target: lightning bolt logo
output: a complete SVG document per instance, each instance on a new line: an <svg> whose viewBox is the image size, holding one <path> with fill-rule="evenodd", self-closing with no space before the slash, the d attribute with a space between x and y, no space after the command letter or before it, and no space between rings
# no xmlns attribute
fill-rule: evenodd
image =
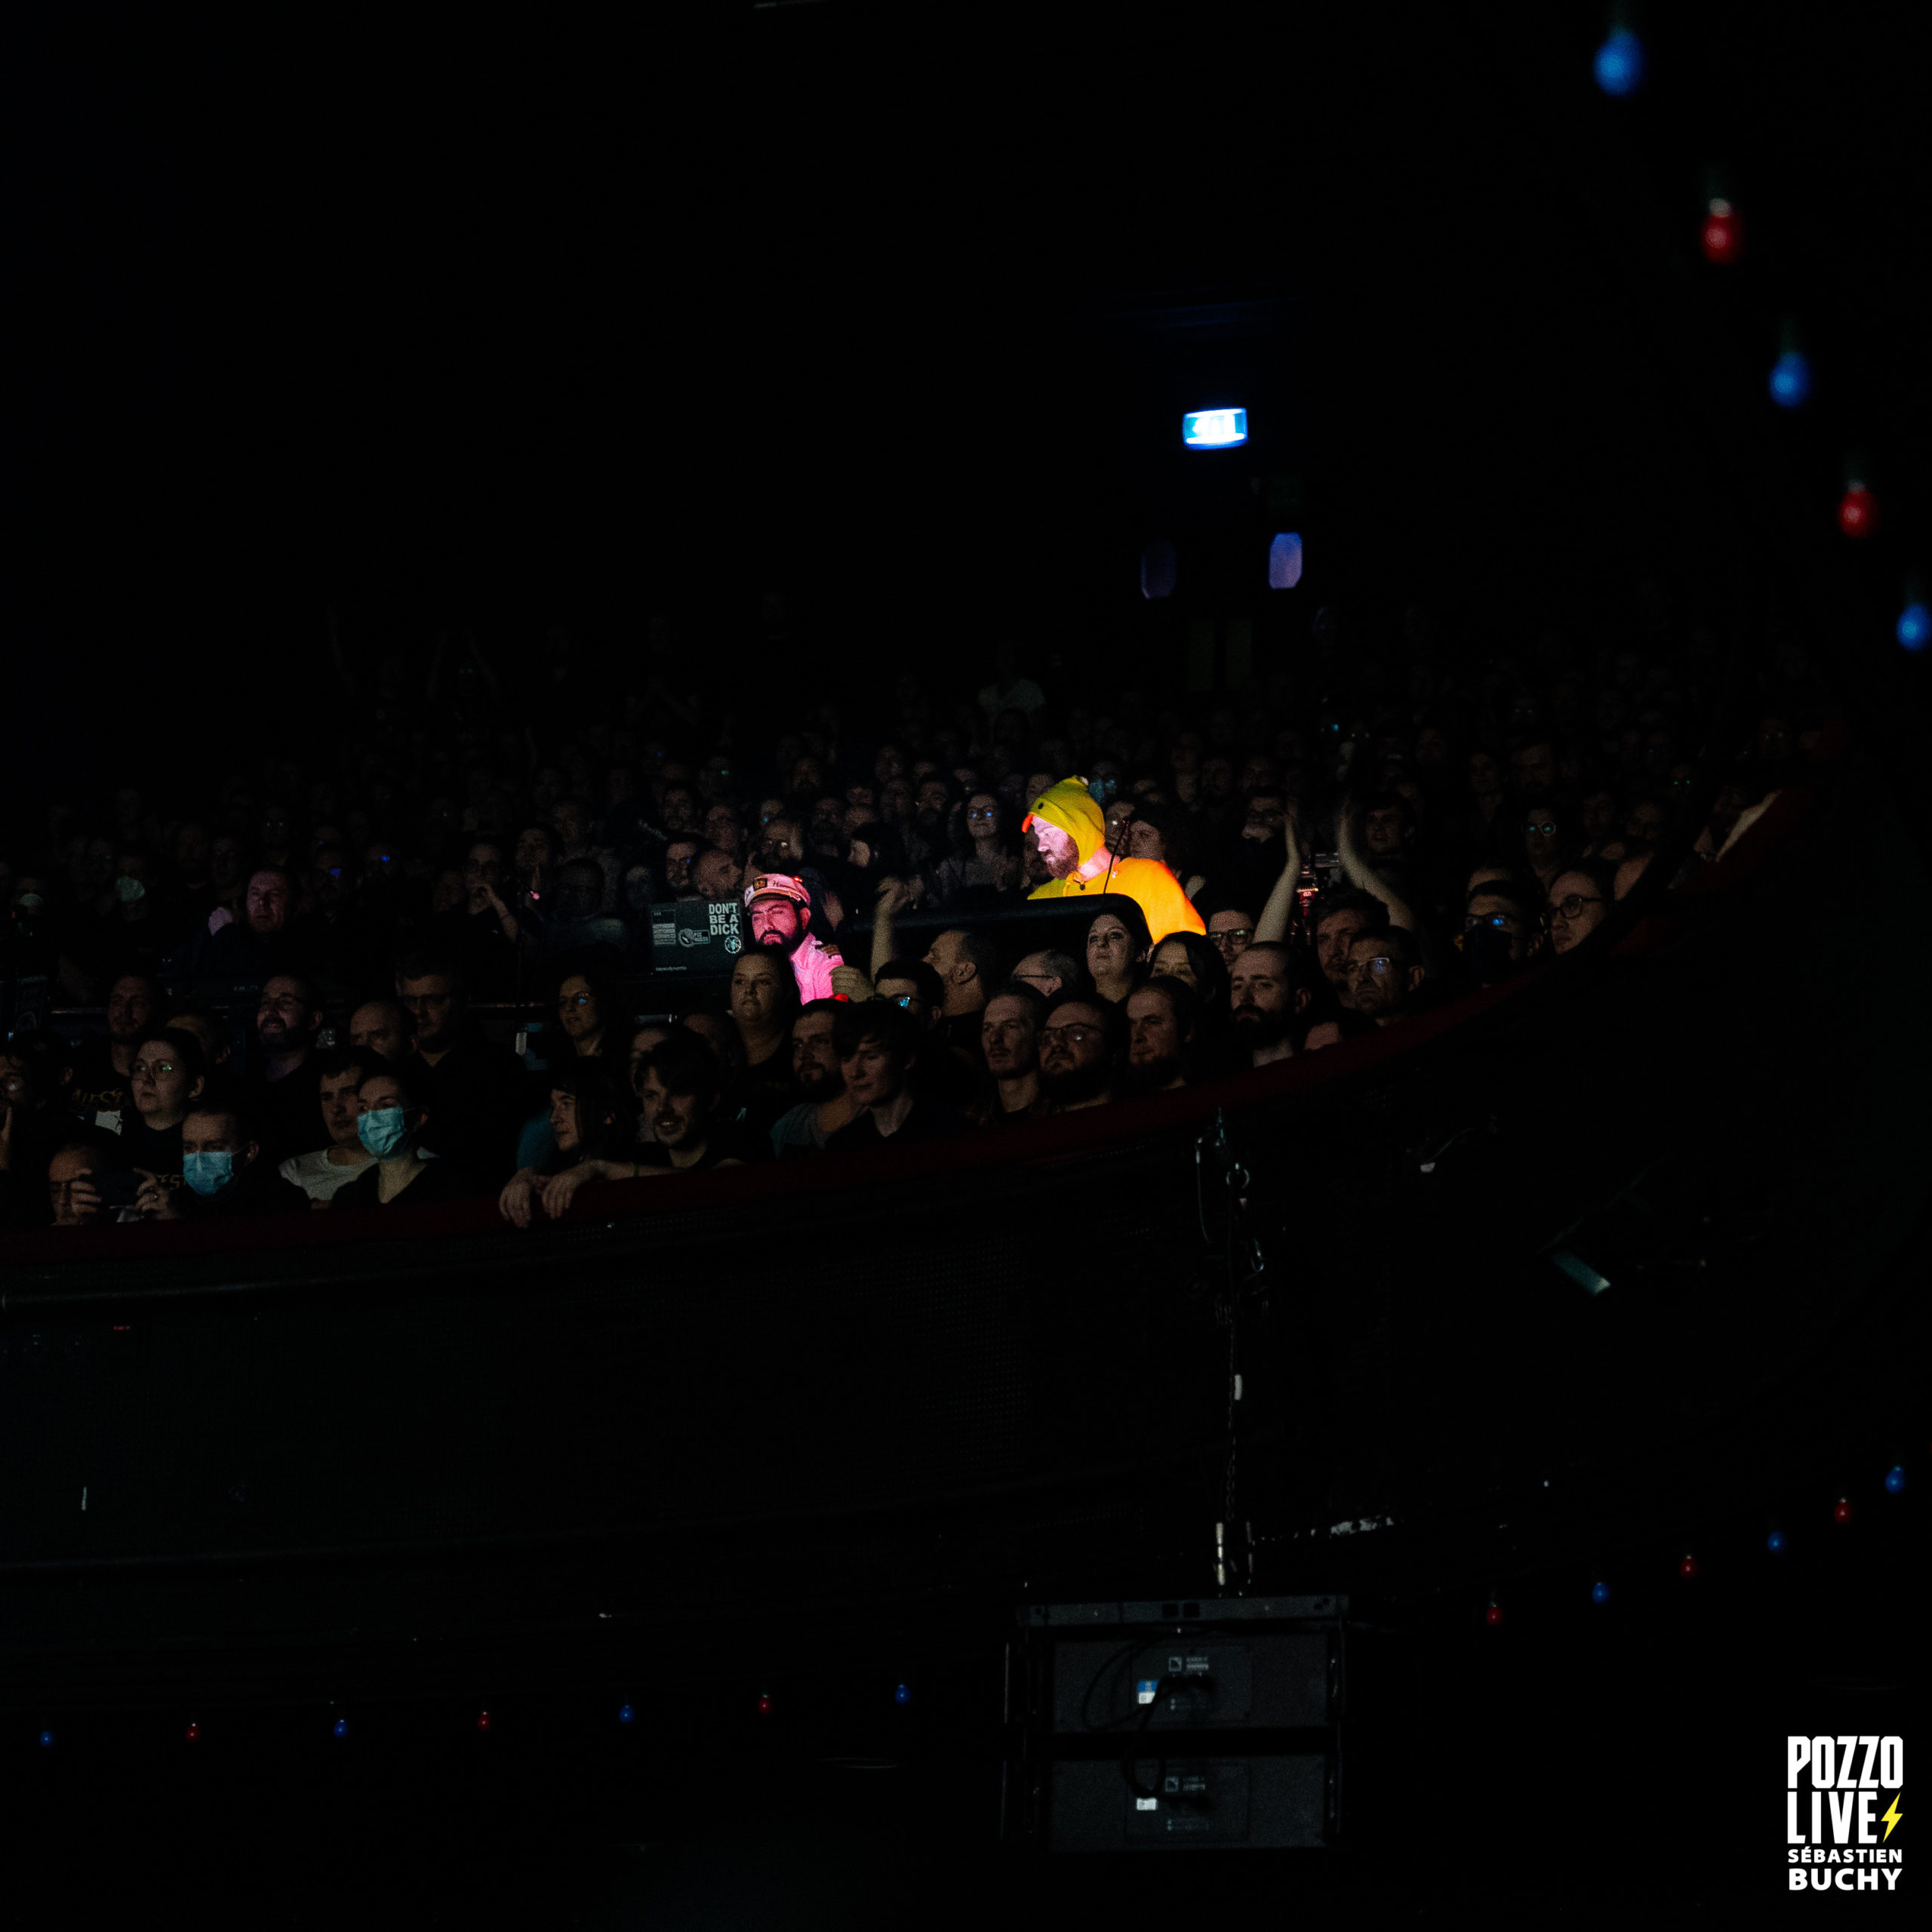
<svg viewBox="0 0 1932 1932"><path fill-rule="evenodd" d="M1902 1791L1894 1796L1886 1813L1881 1814L1887 1826L1884 1840L1888 1840L1893 1829L1900 1821L1899 1804Z"/></svg>

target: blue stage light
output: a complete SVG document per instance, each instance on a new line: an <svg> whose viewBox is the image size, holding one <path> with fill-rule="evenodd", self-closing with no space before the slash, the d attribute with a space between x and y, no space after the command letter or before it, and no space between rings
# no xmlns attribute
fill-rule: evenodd
<svg viewBox="0 0 1932 1932"><path fill-rule="evenodd" d="M633 1706L628 1702L621 1705L617 1713L617 1719L620 1723L628 1724L634 1721L635 1712Z"/></svg>
<svg viewBox="0 0 1932 1932"><path fill-rule="evenodd" d="M1786 1546L1786 1539L1783 1531L1774 1531L1769 1534L1767 1540L1767 1547L1769 1552L1775 1555L1783 1553Z"/></svg>
<svg viewBox="0 0 1932 1932"><path fill-rule="evenodd" d="M1191 448L1215 448L1235 447L1245 442L1248 437L1247 414L1244 408L1234 408L1189 412L1183 416L1183 444Z"/></svg>
<svg viewBox="0 0 1932 1932"><path fill-rule="evenodd" d="M1922 601L1914 601L1906 605L1898 619L1896 633L1899 644L1908 651L1916 651L1924 649L1932 637L1932 609Z"/></svg>
<svg viewBox="0 0 1932 1932"><path fill-rule="evenodd" d="M1303 540L1297 533L1280 533L1272 537L1269 551L1268 580L1271 589L1284 589L1295 587L1301 580L1303 566Z"/></svg>
<svg viewBox="0 0 1932 1932"><path fill-rule="evenodd" d="M333 1736L337 1739L346 1738L349 1730L349 1724L346 1718L338 1718L334 1722L333 1727Z"/></svg>
<svg viewBox="0 0 1932 1932"><path fill-rule="evenodd" d="M1611 1594L1610 1587L1606 1582L1599 1581L1594 1585L1591 1593L1593 1603L1601 1605L1608 1602Z"/></svg>
<svg viewBox="0 0 1932 1932"><path fill-rule="evenodd" d="M895 1703L903 1706L909 1703L910 1697L909 1686L903 1682L896 1686L894 1695Z"/></svg>
<svg viewBox="0 0 1932 1932"><path fill-rule="evenodd" d="M1780 408L1795 409L1802 406L1810 398L1813 379L1807 358L1795 349L1786 351L1779 356L1770 374L1769 386L1771 398Z"/></svg>
<svg viewBox="0 0 1932 1932"><path fill-rule="evenodd" d="M1596 52L1594 71L1598 86L1607 94L1616 97L1626 97L1636 92L1644 78L1644 56L1641 42L1630 32L1620 29L1612 33Z"/></svg>
<svg viewBox="0 0 1932 1932"><path fill-rule="evenodd" d="M1812 377L1807 359L1798 351L1791 350L1781 354L1773 367L1768 382L1773 401L1783 408L1798 408L1807 401L1811 391Z"/></svg>
<svg viewBox="0 0 1932 1932"><path fill-rule="evenodd" d="M1887 1493L1896 1495L1902 1492L1906 1484L1906 1475L1903 1466L1895 1466L1887 1472L1884 1479L1884 1487Z"/></svg>
<svg viewBox="0 0 1932 1932"><path fill-rule="evenodd" d="M39 1743L43 1748L52 1748L55 1742L55 1735L51 1730L44 1730L39 1735Z"/></svg>

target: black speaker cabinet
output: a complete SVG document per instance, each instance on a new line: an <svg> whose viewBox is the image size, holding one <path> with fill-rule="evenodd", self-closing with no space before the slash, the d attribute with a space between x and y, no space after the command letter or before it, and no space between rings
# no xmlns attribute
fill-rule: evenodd
<svg viewBox="0 0 1932 1932"><path fill-rule="evenodd" d="M1346 1599L1319 1596L1026 1606L1008 1654L1005 1835L1011 1842L1040 1851L1165 1851L1327 1847L1337 1843L1340 1827L1341 1740L1346 1673Z"/></svg>

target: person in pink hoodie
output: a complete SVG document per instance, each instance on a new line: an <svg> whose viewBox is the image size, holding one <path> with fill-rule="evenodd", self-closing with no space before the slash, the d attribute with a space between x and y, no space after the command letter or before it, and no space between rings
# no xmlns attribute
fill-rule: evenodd
<svg viewBox="0 0 1932 1932"><path fill-rule="evenodd" d="M832 971L842 962L838 947L819 940L810 931L812 905L810 890L802 880L792 875L770 872L755 875L743 897L754 944L782 946L790 958L801 1005L818 999L835 998L832 980Z"/></svg>

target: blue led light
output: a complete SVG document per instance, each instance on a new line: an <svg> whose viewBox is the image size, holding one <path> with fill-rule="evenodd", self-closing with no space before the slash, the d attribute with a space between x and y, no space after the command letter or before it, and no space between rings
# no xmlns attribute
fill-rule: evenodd
<svg viewBox="0 0 1932 1932"><path fill-rule="evenodd" d="M43 1748L51 1748L55 1742L55 1734L51 1730L44 1730L39 1735L39 1743Z"/></svg>
<svg viewBox="0 0 1932 1932"><path fill-rule="evenodd" d="M1591 1593L1592 1602L1598 1605L1601 1605L1609 1601L1611 1593L1610 1587L1606 1582L1599 1581L1594 1585Z"/></svg>
<svg viewBox="0 0 1932 1932"><path fill-rule="evenodd" d="M1887 1493L1896 1495L1902 1492L1906 1484L1906 1475L1902 1466L1895 1466L1887 1472L1884 1481L1884 1485Z"/></svg>
<svg viewBox="0 0 1932 1932"><path fill-rule="evenodd" d="M894 1694L894 1702L901 1706L909 1703L910 1697L909 1686L903 1682L896 1685Z"/></svg>
<svg viewBox="0 0 1932 1932"><path fill-rule="evenodd" d="M1637 91L1644 78L1644 55L1641 44L1633 33L1621 29L1613 32L1596 52L1594 64L1595 79L1604 93L1617 97L1626 97Z"/></svg>
<svg viewBox="0 0 1932 1932"><path fill-rule="evenodd" d="M633 1706L627 1702L620 1705L617 1714L617 1721L620 1723L627 1724L634 1721L635 1714Z"/></svg>
<svg viewBox="0 0 1932 1932"><path fill-rule="evenodd" d="M1190 448L1215 448L1235 447L1245 442L1248 435L1247 414L1244 407L1189 412L1183 416L1183 444Z"/></svg>
<svg viewBox="0 0 1932 1932"><path fill-rule="evenodd" d="M1932 638L1932 611L1923 602L1915 601L1907 605L1898 619L1896 635L1901 646L1911 652L1922 650Z"/></svg>
<svg viewBox="0 0 1932 1932"><path fill-rule="evenodd" d="M337 1739L346 1738L349 1730L348 1720L345 1718L339 1718L334 1721L332 1729L334 1737Z"/></svg>
<svg viewBox="0 0 1932 1932"><path fill-rule="evenodd" d="M1782 1553L1786 1546L1786 1540L1783 1532L1774 1530L1767 1538L1767 1547L1768 1551L1774 1555Z"/></svg>
<svg viewBox="0 0 1932 1932"><path fill-rule="evenodd" d="M1273 537L1269 547L1268 564L1268 581L1271 589L1284 589L1294 588L1300 582L1303 568L1303 549L1302 540L1297 533L1280 533Z"/></svg>
<svg viewBox="0 0 1932 1932"><path fill-rule="evenodd" d="M1774 364L1768 381L1771 399L1780 408L1793 410L1803 405L1810 398L1813 380L1808 361L1804 355L1795 349L1785 351Z"/></svg>

